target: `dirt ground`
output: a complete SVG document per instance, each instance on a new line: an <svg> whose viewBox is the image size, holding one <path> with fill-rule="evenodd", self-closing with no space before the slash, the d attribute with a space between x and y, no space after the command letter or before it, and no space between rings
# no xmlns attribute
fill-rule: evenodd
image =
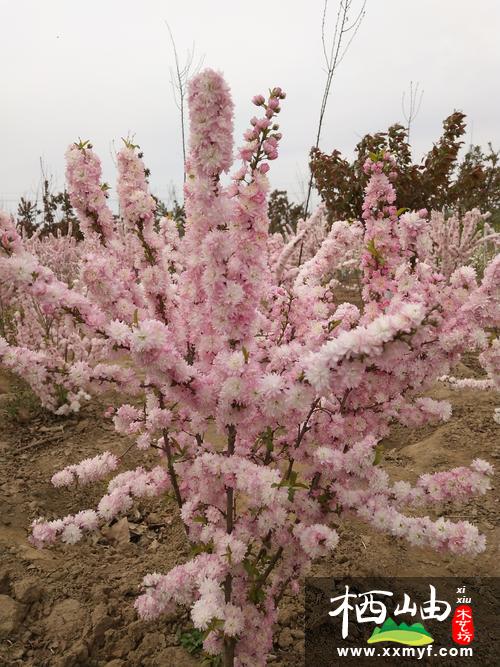
<svg viewBox="0 0 500 667"><path fill-rule="evenodd" d="M106 449L119 453L127 449L126 441L115 434L111 422L102 417L103 405L92 404L77 418L57 419L34 409L28 393L22 392L14 380L0 371L0 667L187 667L201 664L180 645L180 634L191 627L186 612L149 623L138 620L132 605L141 579L148 571L166 571L187 557L188 547L173 507L166 511L158 500L140 504L124 519L80 544L40 551L31 547L27 540L29 524L36 517L54 518L94 505L103 492L103 484L58 491L49 484L50 476L60 468ZM498 491L461 505L438 508L442 516L471 520L488 536L488 550L474 561L410 547L404 542L376 533L362 523L338 525L341 541L333 557L315 562L311 573L316 576L341 577L349 575L450 576L499 576L498 529ZM454 391L438 383L430 395L452 401L453 419L434 428L407 429L395 426L385 444L384 465L393 478L414 481L421 472L435 471L467 463L479 455L497 466L500 455L500 427L491 419L494 408L500 403L495 392ZM285 597L269 663L281 667L303 666L304 614L302 598ZM479 372L472 356L456 370L461 376L474 376Z"/></svg>

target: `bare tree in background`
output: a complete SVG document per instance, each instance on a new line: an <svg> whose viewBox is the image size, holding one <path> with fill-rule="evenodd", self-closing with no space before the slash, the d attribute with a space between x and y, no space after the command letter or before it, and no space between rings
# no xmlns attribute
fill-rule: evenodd
<svg viewBox="0 0 500 667"><path fill-rule="evenodd" d="M183 65L181 65L178 55L176 44L169 23L165 22L169 33L173 51L175 64L175 68L170 68L171 82L173 93L175 103L180 113L183 161L183 183L186 179L185 163L186 161L186 142L185 119L185 106L187 91L187 84L190 76L195 74L200 68L203 62L204 57L203 55L194 67L195 53L195 47L194 43L187 53L185 61Z"/></svg>
<svg viewBox="0 0 500 667"><path fill-rule="evenodd" d="M410 144L410 133L412 124L419 112L424 92L424 89L421 90L419 82L414 83L413 81L410 81L409 94L409 100L406 99L406 92L404 91L402 95L402 112L407 124L407 143Z"/></svg>
<svg viewBox="0 0 500 667"><path fill-rule="evenodd" d="M325 0L322 19L321 32L322 45L326 68L326 81L322 99L314 148L318 148L325 114L334 75L337 68L344 58L362 22L365 15L366 0L362 0L360 8L357 14L354 8L355 0L340 0L332 39L329 44L328 31L328 0ZM304 209L306 215L307 215L313 184L313 177L311 172ZM354 19L350 18L354 11Z"/></svg>

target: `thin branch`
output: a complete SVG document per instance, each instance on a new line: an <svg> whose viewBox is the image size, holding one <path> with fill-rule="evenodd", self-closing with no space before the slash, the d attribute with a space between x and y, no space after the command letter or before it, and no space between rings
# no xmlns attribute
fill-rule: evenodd
<svg viewBox="0 0 500 667"><path fill-rule="evenodd" d="M176 501L181 510L183 506L183 502L180 491L177 477L173 462L173 456L171 448L170 443L168 432L165 428L162 433L163 439L163 447L167 457L167 463L168 471L171 483L173 488ZM186 529L187 532L187 526Z"/></svg>
<svg viewBox="0 0 500 667"><path fill-rule="evenodd" d="M274 568L278 561L281 557L283 553L283 547L280 546L274 555L271 559L266 569L262 574L257 580L256 584L261 588L264 584Z"/></svg>
<svg viewBox="0 0 500 667"><path fill-rule="evenodd" d="M424 89L420 90L420 86L419 82L414 83L410 81L408 108L406 105L406 92L403 91L401 104L403 115L407 124L407 142L410 143L410 133L412 124L419 112L424 92Z"/></svg>
<svg viewBox="0 0 500 667"><path fill-rule="evenodd" d="M195 47L194 42L191 48L187 53L184 65L181 66L173 33L168 22L165 22L169 34L174 57L175 67L170 69L171 83L174 101L180 113L183 162L183 182L186 182L186 171L185 167L186 159L186 112L185 107L187 92L187 86L189 78L198 72L202 65L205 56L201 57L195 68L193 66L195 55Z"/></svg>
<svg viewBox="0 0 500 667"><path fill-rule="evenodd" d="M357 33L365 15L366 0L362 1L361 8L354 20L349 21L349 13L352 7L353 0L340 0L330 48L328 48L327 29L328 0L325 0L322 17L321 32L322 48L326 66L326 80L321 103L316 137L314 148L318 148L320 141L324 118L335 72L347 53L352 42ZM313 175L311 171L304 210L307 217L312 190ZM352 32L346 44L345 35Z"/></svg>

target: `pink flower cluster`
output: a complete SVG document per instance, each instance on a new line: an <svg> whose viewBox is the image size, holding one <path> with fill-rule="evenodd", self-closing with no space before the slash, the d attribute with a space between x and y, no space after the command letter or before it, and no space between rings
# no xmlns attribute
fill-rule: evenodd
<svg viewBox="0 0 500 667"><path fill-rule="evenodd" d="M191 80L188 93L189 113L191 125L189 163L195 174L202 174L208 177L218 178L221 173L228 171L233 161L232 150L233 105L228 86L220 74L212 70L204 70L203 75L195 77Z"/></svg>
<svg viewBox="0 0 500 667"><path fill-rule="evenodd" d="M157 466L148 472L141 467L118 475L108 484L108 492L100 501L96 510L85 510L73 515L68 515L62 519L47 521L43 518L33 521L30 540L36 547L42 547L53 543L58 539L70 544L80 541L85 532L95 531L102 523L110 521L121 514L125 514L132 506L135 498L160 496L169 489L170 481L167 473L162 466ZM82 484L88 483L105 477L117 467L118 459L107 451L106 453L93 459L87 459L74 466L70 466L53 476L52 483L57 487L70 485L74 480L75 473Z"/></svg>
<svg viewBox="0 0 500 667"><path fill-rule="evenodd" d="M92 145L87 141L71 144L66 153L66 161L67 165L66 176L69 186L69 192L72 203L79 215L79 219L81 230L88 234L96 235L101 242L105 244L113 234L114 224L114 217L107 204L106 190L101 183L101 165L99 160L92 151Z"/></svg>
<svg viewBox="0 0 500 667"><path fill-rule="evenodd" d="M289 585L295 591L314 558L334 551L339 537L331 525L332 516L355 517L410 543L473 556L484 549L485 540L471 524L421 516L423 504L455 500L486 492L491 470L486 462L420 478L416 485L393 483L378 461L377 446L393 423L421 424L450 418L450 405L421 396L440 376L448 375L465 350L480 349L488 356L487 329L500 326L500 255L489 262L480 285L472 267L457 267L448 275L428 259L433 240L424 212L398 215L394 185L395 167L390 154L374 155L365 166L370 176L363 209L363 223L336 222L327 230L320 212L303 226L324 229L299 260L301 242L311 240L306 231L284 248L269 237L267 212L268 172L282 138L275 118L285 94L278 87L253 101L263 115L252 119L239 155L243 163L226 186L221 175L232 167L233 106L229 89L220 74L209 70L194 76L189 89L191 136L185 189L186 233L181 239L169 220L157 221L142 159L129 141L118 157L121 219L111 219L99 184L100 163L87 142L68 149L70 190L86 236L78 258L77 280L68 281L28 249L6 217L0 217L0 277L13 304L20 292L65 327L59 345L52 340L45 351L0 340L0 360L27 379L39 394L54 397L61 386L72 401L78 390L89 396L113 388L124 400L114 413L116 431L135 440L137 456L148 447L158 452L160 460L150 471L142 467L115 475L96 508L55 520L39 520L33 524L32 541L39 547L59 539L72 544L105 522L129 511L136 498L172 496L198 556L164 574L148 574L136 605L140 615L149 620L179 604L189 606L194 626L207 633L203 648L212 655L225 654L227 664L253 667L266 664L279 602ZM119 461L107 453L54 474L55 485L98 480L113 472ZM361 255L362 307L337 301L334 290L340 269ZM72 331L98 352L65 359L53 356L70 338ZM58 410L58 400L46 400L48 406ZM496 355L490 352L489 364L496 367Z"/></svg>
<svg viewBox="0 0 500 667"><path fill-rule="evenodd" d="M451 388L456 389L464 389L485 390L493 388L495 387L493 380L489 378L482 379L472 378L458 378L451 376L444 375L439 378L440 381L448 383Z"/></svg>
<svg viewBox="0 0 500 667"><path fill-rule="evenodd" d="M53 475L51 482L56 487L69 486L76 481L83 485L105 478L111 472L117 468L119 462L116 456L109 452L106 452L93 458L85 459L75 465L70 465Z"/></svg>

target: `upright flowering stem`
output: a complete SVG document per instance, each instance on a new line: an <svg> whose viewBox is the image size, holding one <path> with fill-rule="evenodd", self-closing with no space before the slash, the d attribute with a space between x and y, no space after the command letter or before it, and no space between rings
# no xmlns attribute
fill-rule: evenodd
<svg viewBox="0 0 500 667"><path fill-rule="evenodd" d="M99 159L92 150L92 144L88 141L80 141L71 145L66 152L67 165L66 174L68 182L68 189L72 205L79 214L80 227L85 234L90 237L95 236L103 245L107 245L113 234L114 224L113 215L107 204L106 192L108 187L100 182L101 174L101 164Z"/></svg>
<svg viewBox="0 0 500 667"><path fill-rule="evenodd" d="M149 192L145 166L142 160L142 153L137 152L138 146L128 140L124 140L124 146L117 156L119 181L118 190L120 209L132 255L135 269L144 287L147 298L153 306L153 314L166 324L173 311L172 305L175 299L175 289L171 279L168 265L162 252L164 241L161 230L156 229L155 220L156 202Z"/></svg>
<svg viewBox="0 0 500 667"><path fill-rule="evenodd" d="M385 152L380 155L376 154L367 159L364 165L364 172L372 175L365 189L362 216L366 227L365 240L365 251L362 256L362 263L364 270L364 296L366 300L371 300L371 307L375 312L384 310L390 302L390 298L395 291L394 278L394 272L399 263L400 251L400 245L396 230L397 224L396 193L392 182L397 175L394 169L394 160L389 153Z"/></svg>

